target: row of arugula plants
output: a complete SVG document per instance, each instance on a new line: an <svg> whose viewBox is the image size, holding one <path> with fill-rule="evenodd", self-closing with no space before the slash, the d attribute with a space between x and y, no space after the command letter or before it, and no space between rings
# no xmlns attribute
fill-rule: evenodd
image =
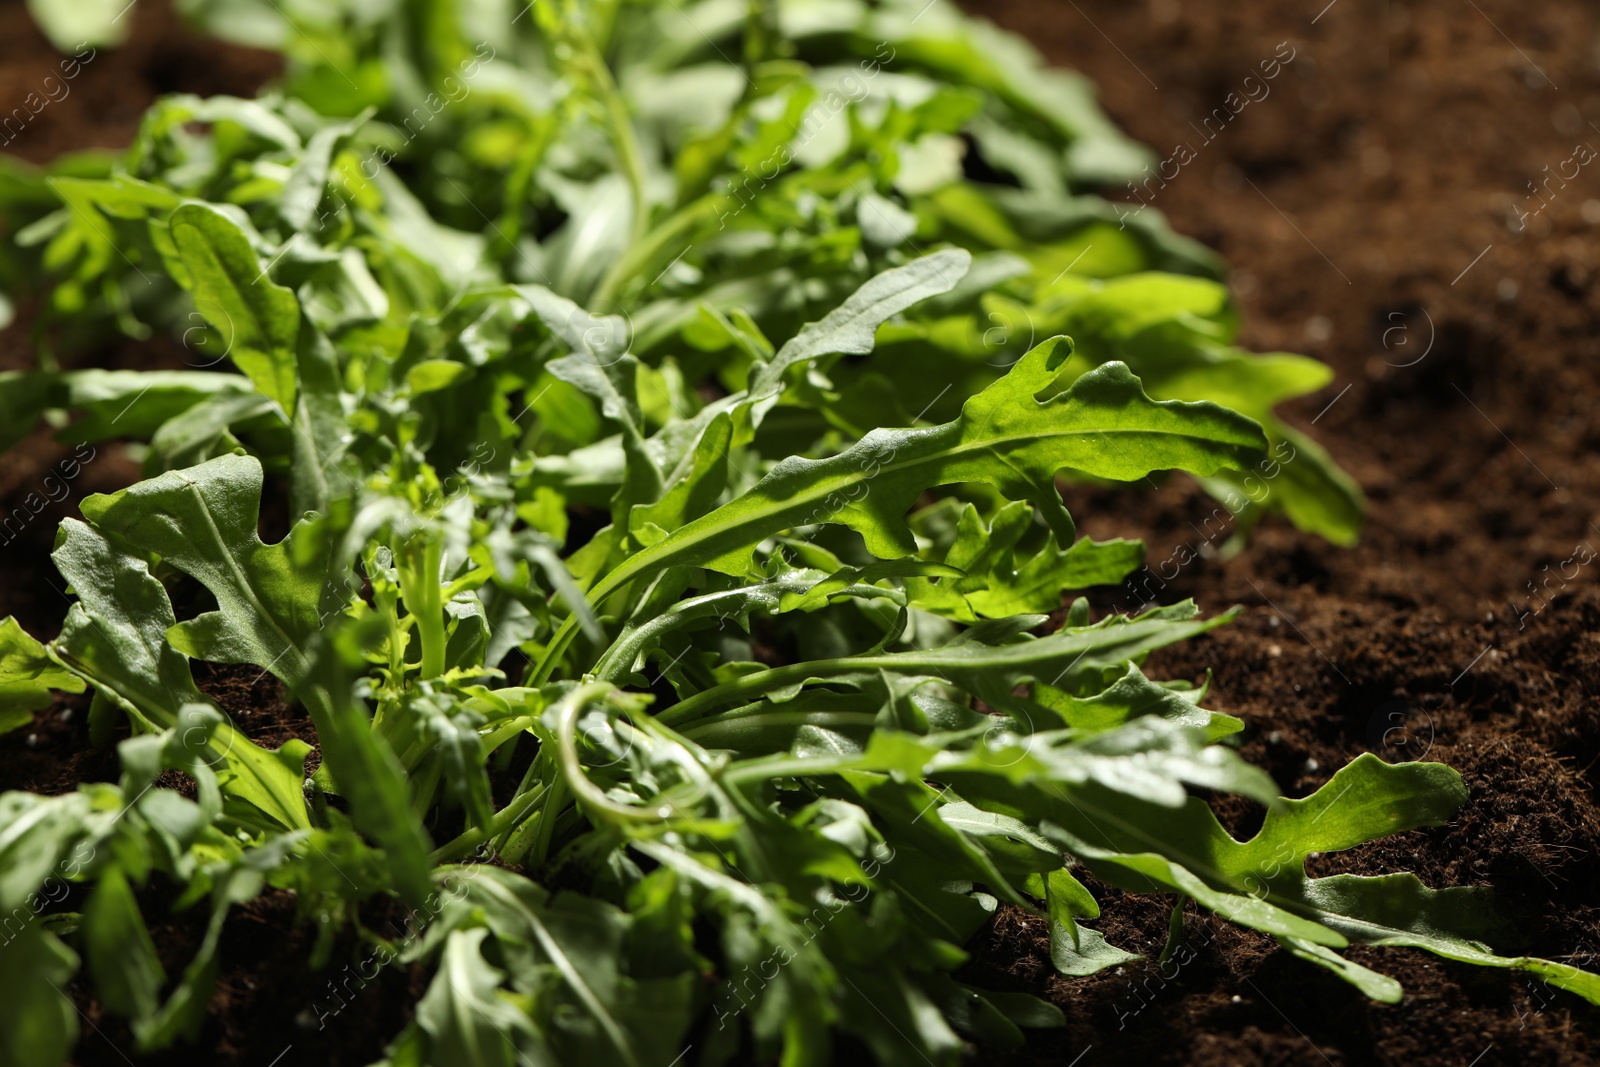
<svg viewBox="0 0 1600 1067"><path fill-rule="evenodd" d="M306 990L318 1026L338 1026L341 956L432 967L432 980L386 1064L828 1062L842 1033L888 1064L955 1061L970 1041L1005 1046L1064 1020L1057 1006L958 982L965 947L1003 904L1043 917L1058 971L1078 977L1137 958L1095 932L1098 905L1077 875L1173 901L1172 952L1190 903L1252 928L1387 1003L1400 984L1340 954L1351 944L1397 945L1531 975L1600 1003L1600 977L1488 947L1503 939L1484 889L1426 887L1412 875L1308 877L1305 858L1451 818L1467 791L1447 766L1359 757L1308 798L1289 801L1227 745L1244 723L1203 706L1206 686L1146 677L1146 654L1228 622L1187 602L1095 619L1077 591L1120 583L1142 564L1139 542L1078 538L1058 486L1189 471L1249 526L1267 511L1340 544L1357 536L1360 494L1320 448L1273 416L1276 404L1327 385L1328 369L1302 356L1244 352L1216 261L1147 212L1128 219L1085 190L1136 178L1149 158L1110 127L1079 78L1044 68L1025 44L940 3L825 0L498 4L416 0L263 8L222 0L187 7L210 32L285 51L282 86L258 99L167 97L152 107L127 153L71 155L41 172L8 162L0 186L9 232L0 272L31 306L40 369L0 375L0 434L8 448L48 417L68 444L120 440L146 477L62 522L52 558L75 599L54 641L0 623L0 729L22 727L59 692L92 691L91 734L120 740L121 778L60 795L0 794L0 1060L25 1067L61 1064L77 1040L79 1012L63 992L83 969L102 1007L126 1020L142 1053L194 1039L203 1026L229 910L269 890L289 891L318 934ZM261 748L192 679L194 659L270 671L314 722L317 744ZM181 337L190 370L66 369L119 334ZM169 976L146 924L153 908L210 915L193 956ZM1200 794L1236 792L1268 808L1256 837L1234 840ZM389 893L409 912L404 935L362 926L360 905Z"/></svg>

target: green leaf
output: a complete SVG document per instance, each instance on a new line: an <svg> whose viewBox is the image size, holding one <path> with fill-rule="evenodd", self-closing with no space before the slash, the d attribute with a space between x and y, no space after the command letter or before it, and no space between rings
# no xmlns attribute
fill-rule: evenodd
<svg viewBox="0 0 1600 1067"><path fill-rule="evenodd" d="M72 443L91 442L109 438L148 438L158 433L165 425L206 402L225 403L251 394L248 382L234 375L202 371L138 371L89 369L54 375L55 392L49 405L78 413L81 417L61 432L60 439Z"/></svg>
<svg viewBox="0 0 1600 1067"><path fill-rule="evenodd" d="M158 472L192 466L240 447L238 440L231 431L234 426L265 416L279 416L277 403L256 391L240 389L208 397L164 422L151 437L145 470Z"/></svg>
<svg viewBox="0 0 1600 1067"><path fill-rule="evenodd" d="M624 498L628 503L650 503L661 495L662 481L656 458L646 449L640 423L637 379L640 363L626 352L628 337L627 322L616 316L596 316L569 300L539 286L518 286L515 290L546 329L566 347L570 353L547 363L549 373L597 400L605 417L617 423L622 431L624 453L627 459Z"/></svg>
<svg viewBox="0 0 1600 1067"><path fill-rule="evenodd" d="M1098 732L1116 728L1142 715L1154 715L1170 721L1204 729L1208 739L1214 741L1242 730L1245 723L1233 716L1200 708L1185 695L1151 680L1136 666L1130 664L1125 675L1108 687L1088 697L1081 697L1048 686L1035 691L1035 699L1061 716L1069 726L1083 731Z"/></svg>
<svg viewBox="0 0 1600 1067"><path fill-rule="evenodd" d="M1160 647L1186 639L1229 621L1231 614L1208 620L1181 620L1149 615L1136 619L1116 618L1092 627L1064 629L1040 638L1028 638L990 645L972 637L936 648L854 656L792 664L744 676L696 694L661 713L662 722L684 723L718 708L801 684L879 671L916 676L935 676L956 685L996 706L1006 706L1013 690L1027 680L1054 684L1094 677ZM1043 620L1024 616L1030 627Z"/></svg>
<svg viewBox="0 0 1600 1067"><path fill-rule="evenodd" d="M1403 998L1403 989L1399 982L1385 975L1380 974L1341 956L1325 946L1294 938L1279 938L1281 944L1296 956L1330 970L1372 999L1384 1003L1399 1003Z"/></svg>
<svg viewBox="0 0 1600 1067"><path fill-rule="evenodd" d="M0 620L0 735L32 722L32 712L53 703L52 689L75 693L84 691L83 680L60 667L49 659L43 646L24 631L12 616Z"/></svg>
<svg viewBox="0 0 1600 1067"><path fill-rule="evenodd" d="M753 420L758 424L783 391L785 379L791 369L830 354L862 355L872 352L878 327L891 317L932 296L948 292L958 284L971 265L971 255L963 249L945 249L878 275L863 285L841 305L819 321L810 323L780 348L771 361L753 368L748 391Z"/></svg>
<svg viewBox="0 0 1600 1067"><path fill-rule="evenodd" d="M1502 956L1469 935L1485 933L1493 922L1484 891L1463 887L1432 891L1409 873L1369 877L1345 875L1306 880L1298 887L1274 886L1275 895L1307 909L1324 925L1345 934L1351 941L1382 946L1420 948L1443 958L1481 966L1525 972L1539 977L1549 984L1572 992L1595 1004L1600 1004L1600 976L1560 962L1527 956ZM1320 961L1350 981L1348 961Z"/></svg>
<svg viewBox="0 0 1600 1067"><path fill-rule="evenodd" d="M28 9L54 48L65 53L90 45L100 47L120 45L128 34L132 21L122 22L122 16L127 13L127 5L119 0L90 0L70 5L62 5L35 0L29 0ZM93 58L93 49L89 49L89 58Z"/></svg>
<svg viewBox="0 0 1600 1067"><path fill-rule="evenodd" d="M1218 854L1226 863L1222 870L1239 878L1251 873L1270 879L1281 869L1299 870L1308 854L1343 850L1393 833L1446 822L1468 798L1459 774L1441 763L1390 764L1367 752L1340 770L1316 792L1301 800L1281 800L1266 816L1260 831L1246 843Z"/></svg>
<svg viewBox="0 0 1600 1067"><path fill-rule="evenodd" d="M1271 440L1268 460L1258 462L1256 469L1242 475L1221 476L1232 491L1251 503L1282 511L1298 528L1317 533L1340 547L1356 544L1365 520L1365 499L1356 481L1340 469L1324 447L1276 418L1263 421Z"/></svg>
<svg viewBox="0 0 1600 1067"><path fill-rule="evenodd" d="M1297 525L1344 546L1356 542L1363 521L1364 501L1359 488L1317 443L1273 417L1272 411L1280 402L1323 389L1332 379L1332 370L1315 360L1286 353L1252 354L1231 344L1238 325L1226 288L1208 280L1150 273L1109 280L1072 305L1059 327L1074 335L1091 361L1124 360L1143 380L1152 397L1213 400L1263 423L1270 441L1268 455L1248 470L1217 476L1214 494L1283 512Z"/></svg>
<svg viewBox="0 0 1600 1067"><path fill-rule="evenodd" d="M0 1060L15 1067L58 1067L66 1061L78 1037L78 1013L66 990L79 965L78 957L52 933L32 926L4 947L6 966L0 969Z"/></svg>
<svg viewBox="0 0 1600 1067"><path fill-rule="evenodd" d="M590 1052L583 1060L602 1055L635 1067L643 1062L636 1049L636 1038L643 1039L638 1047L649 1047L662 1036L659 1032L630 1035L628 1023L614 1014L623 1007L621 995L623 979L616 967L627 919L622 913L594 899L564 896L549 902L540 886L502 871L485 871L474 879L469 892L472 900L484 909L497 939L523 946L522 967L545 967L571 1000L571 1008L591 1024L594 1032L586 1034L587 1026L561 1019L565 1012L555 1012L553 1022ZM524 983L534 980L526 973L519 977ZM520 954L513 954L513 967Z"/></svg>
<svg viewBox="0 0 1600 1067"><path fill-rule="evenodd" d="M1110 878L1116 885L1148 891L1163 891L1181 893L1231 921L1279 936L1337 948L1350 943L1343 935L1311 919L1305 918L1275 903L1244 893L1217 889L1185 867L1153 852L1125 852L1096 847L1058 827L1045 826L1046 834L1055 837L1101 876Z"/></svg>
<svg viewBox="0 0 1600 1067"><path fill-rule="evenodd" d="M1035 545L1023 541L1034 532L1033 512L1024 502L1016 501L1002 507L988 525L970 503L961 511L955 539L942 562L963 572L960 576L938 580L913 579L907 583L908 595L916 606L965 622L1030 613L1049 613L1060 608L1065 591L1119 583L1143 561L1143 543L1124 540L1097 542L1083 537L1064 551L1057 546L1054 530L1041 530L1042 542Z"/></svg>
<svg viewBox="0 0 1600 1067"><path fill-rule="evenodd" d="M89 964L101 1000L107 1008L132 1020L139 1029L154 1017L160 1005L159 995L166 977L132 891L121 870L112 865L100 877L84 909L81 929Z"/></svg>
<svg viewBox="0 0 1600 1067"><path fill-rule="evenodd" d="M686 525L626 561L594 590L597 601L638 575L673 566L704 566L737 576L749 572L754 544L784 529L819 522L844 523L861 533L870 552L882 560L914 555L916 546L902 516L927 487L959 482L988 482L1012 499L1029 499L1042 511L1061 542L1073 541L1074 527L1054 486L1054 474L1068 468L1098 477L1132 481L1157 470L1178 468L1205 474L1246 462L1266 444L1257 424L1209 403L1152 402L1122 364L1107 364L1081 377L1069 390L1040 404L1033 396L1049 386L1068 350L1059 338L1038 346L990 388L968 400L956 422L926 429L876 430L846 452L822 461L790 457L739 498Z"/></svg>
<svg viewBox="0 0 1600 1067"><path fill-rule="evenodd" d="M180 705L205 700L193 682L186 658L169 644L166 634L176 621L165 589L149 572L144 560L113 545L105 536L84 523L70 519L63 522L52 558L78 598L52 648L63 662L108 694L149 731L174 726Z"/></svg>
<svg viewBox="0 0 1600 1067"><path fill-rule="evenodd" d="M167 641L176 621L165 588L149 572L143 559L119 548L96 530L76 520L65 520L52 558L78 597L49 653L124 709L146 731L173 729L185 704L213 705L195 686L186 657ZM225 720L210 738L208 760L214 762L225 793L249 803L281 825L292 828L309 826L298 763L306 749L294 741L275 753L260 748Z"/></svg>
<svg viewBox="0 0 1600 1067"><path fill-rule="evenodd" d="M291 685L299 684L309 668L303 648L322 627L321 603L326 572L314 522L303 519L283 542L268 546L260 540L257 531L263 468L253 456L227 455L185 470L168 472L111 495L94 495L83 500L82 511L97 529L121 542L158 556L199 580L216 598L219 608L170 628L169 636L175 648L189 655L221 662L246 662L271 671Z"/></svg>
<svg viewBox="0 0 1600 1067"><path fill-rule="evenodd" d="M384 737L374 729L371 718L354 691L363 661L362 645L373 633L355 626L343 626L318 635L307 643L308 670L291 689L312 712L325 761L319 771L336 793L349 799L355 824L384 849L394 885L401 899L414 908L421 907L431 893L429 853L432 847L413 805L404 768Z"/></svg>
<svg viewBox="0 0 1600 1067"><path fill-rule="evenodd" d="M412 366L406 373L406 388L414 396L443 389L462 377L470 374L471 368L464 364L452 360L435 359L423 361Z"/></svg>
<svg viewBox="0 0 1600 1067"><path fill-rule="evenodd" d="M1152 834L1140 834L1129 816L1159 824L1162 811L1179 817L1189 809L1186 785L1237 793L1267 802L1275 792L1270 778L1227 749L1206 743L1199 730L1147 717L1108 733L1085 738L1068 731L1045 731L1023 734L992 727L983 743L969 748L940 748L936 738L914 742L910 736L878 731L868 748L866 765L917 773L956 786L970 803L1003 811L1009 806L1044 827L1046 819L1074 827L1087 826L1092 812L1102 812L1111 825L1147 847L1165 840ZM1024 785L1038 792L1019 802L1013 787ZM1010 802L997 808L994 802L1003 796ZM1101 834L1095 840L1127 840ZM1113 850L1139 852L1138 846Z"/></svg>
<svg viewBox="0 0 1600 1067"><path fill-rule="evenodd" d="M1446 821L1466 798L1458 774L1440 764L1417 763L1392 765L1365 753L1308 798L1280 801L1267 814L1260 832L1246 843L1228 837L1207 805L1192 798L1178 811L1074 793L1071 804L1054 806L1043 833L1065 846L1109 882L1134 891L1180 891L1222 915L1278 936L1296 955L1324 966L1371 995L1389 1000L1396 992L1388 980L1325 950L1351 943L1415 947L1461 962L1530 972L1592 1001L1600 995L1600 976L1536 957L1498 956L1480 941L1493 925L1485 894L1470 888L1430 890L1412 875L1306 877L1303 867L1308 854L1346 849L1389 834ZM970 797L972 785L957 781Z"/></svg>
<svg viewBox="0 0 1600 1067"><path fill-rule="evenodd" d="M553 1063L525 1012L499 990L505 974L485 960L482 946L490 931L480 929L453 931L446 939L437 974L417 1006L417 1024L422 1034L428 1064L459 1064L463 1067L519 1067L526 1062Z"/></svg>
<svg viewBox="0 0 1600 1067"><path fill-rule="evenodd" d="M244 231L222 209L200 202L186 202L173 211L169 223L174 245L188 275L187 282L200 312L223 337L227 353L262 393L277 401L285 414L294 412L297 387L295 348L300 318L299 304L292 291L271 281Z"/></svg>
<svg viewBox="0 0 1600 1067"><path fill-rule="evenodd" d="M0 914L25 916L34 909L29 902L36 891L56 869L82 832L91 807L89 798L79 791L48 798L20 792L0 793ZM72 865L74 874L83 865L79 862Z"/></svg>
<svg viewBox="0 0 1600 1067"><path fill-rule="evenodd" d="M335 500L352 496L361 487L346 456L352 436L345 412L338 357L329 338L308 322L302 321L297 336L295 354L300 386L292 414L293 443L291 453L295 476L292 482L290 505L299 514L311 511L329 513Z"/></svg>
<svg viewBox="0 0 1600 1067"><path fill-rule="evenodd" d="M325 125L313 134L284 185L276 206L283 218L294 230L308 230L315 218L317 209L325 193L336 150L364 124L372 113L367 111L348 122Z"/></svg>
<svg viewBox="0 0 1600 1067"><path fill-rule="evenodd" d="M1102 933L1081 925L1069 927L1052 913L1050 932L1050 959L1059 974L1071 977L1086 977L1103 970L1139 960L1140 956L1109 944Z"/></svg>
<svg viewBox="0 0 1600 1067"><path fill-rule="evenodd" d="M1123 857L1157 853L1214 886L1235 893L1253 893L1276 901L1275 885L1295 885L1307 854L1345 849L1391 833L1444 822L1466 796L1457 774L1441 764L1389 764L1367 753L1340 771L1317 792L1302 800L1279 799L1267 811L1261 830L1246 843L1226 834L1208 804L1193 796L1175 805L1152 798L1145 802L1084 790L1073 793L1071 805L1051 804L1047 817L1059 830L1046 836L1070 835L1080 843L1090 842L1098 866L1120 866ZM1145 860L1139 858L1133 878L1107 873L1129 887L1148 886ZM973 803L989 783L975 782L962 787ZM1177 729L1147 715L1121 730L1145 724ZM1163 874L1164 884L1175 885L1179 876Z"/></svg>
<svg viewBox="0 0 1600 1067"><path fill-rule="evenodd" d="M884 774L868 774L846 770L841 772L847 782L883 826L885 834L907 843L938 863L952 877L980 882L1011 904L1027 907L1027 902L1001 871L984 845L982 836L963 831L962 827L949 825L941 816L938 791L921 782L903 782Z"/></svg>
<svg viewBox="0 0 1600 1067"><path fill-rule="evenodd" d="M672 479L658 501L633 508L629 515L630 533L647 545L711 510L727 483L730 450L733 444L733 426L731 417L720 412L707 426L690 454L688 467L681 476Z"/></svg>
<svg viewBox="0 0 1600 1067"><path fill-rule="evenodd" d="M1138 955L1110 945L1099 931L1082 926L1077 920L1081 918L1095 919L1099 913L1098 906L1086 888L1066 870L1051 870L1041 879L1050 923L1050 953L1052 962L1060 974L1077 977L1085 977L1107 968L1140 959Z"/></svg>
<svg viewBox="0 0 1600 1067"><path fill-rule="evenodd" d="M670 633L715 620L719 630L731 622L748 631L752 613L778 614L787 611L816 609L830 601L848 598L901 600L901 593L891 588L866 583L885 574L877 569L903 570L894 563L859 569L846 569L831 575L819 570L801 569L781 573L770 581L718 591L658 605L654 598L641 608L636 620L627 624L595 667L596 677L613 680L622 677L622 672L636 668L641 656ZM680 590L672 588L661 590L675 597ZM919 571L927 566L938 566L913 564Z"/></svg>

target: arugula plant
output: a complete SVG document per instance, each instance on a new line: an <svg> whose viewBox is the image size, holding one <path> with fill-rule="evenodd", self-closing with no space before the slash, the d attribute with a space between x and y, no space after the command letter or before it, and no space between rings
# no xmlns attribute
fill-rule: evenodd
<svg viewBox="0 0 1600 1067"><path fill-rule="evenodd" d="M1127 483L1176 469L1223 486L1288 438L1270 406L1320 381L1310 361L1233 349L1231 315L1216 283L1144 268L1205 265L1163 230L1120 233L1074 187L1128 164L1131 151L1057 75L1030 76L1006 41L894 8L694 5L687 30L661 7L550 4L521 19L444 5L327 11L295 31L356 74L354 96L297 54L281 96L160 102L120 164L41 179L64 206L35 216L22 237L50 270L55 313L183 334L196 369L135 372L46 368L4 378L7 432L25 433L41 408L73 413L63 439L141 441L146 480L84 501L53 553L76 601L53 642L0 622L0 727L21 724L57 690L93 689L96 736L126 728L122 778L57 797L0 795L0 907L16 965L0 969L6 1063L56 1065L70 1053L78 1018L57 992L80 968L147 1053L195 1036L230 907L269 889L289 891L322 934L308 966L323 967L351 925L379 961L427 962L435 976L386 1063L829 1061L841 1033L888 1063L954 1062L969 1041L1006 1045L1063 1020L1050 1004L957 981L965 947L1002 903L1043 917L1060 972L1080 976L1134 958L1093 929L1099 908L1078 875L1172 898L1254 928L1382 1001L1399 1000L1399 984L1339 953L1352 944L1398 945L1534 975L1600 1003L1600 978L1548 960L1503 954L1485 891L1425 888L1413 875L1307 877L1305 857L1449 819L1466 794L1448 767L1357 759L1311 797L1288 801L1226 744L1241 720L1204 708L1205 688L1146 676L1148 653L1227 622L1185 603L1096 620L1076 591L1119 583L1141 562L1137 542L1080 539L1057 486L1064 477ZM794 160L726 224L699 203L740 160L793 140L833 61L894 47L879 96L851 102L838 156ZM305 743L259 747L193 681L194 659L270 671L311 715L321 762L307 777ZM497 44L478 74L499 79L420 131L411 166L364 168L402 106L463 61L470 30ZM165 974L144 914L153 900L212 909L203 944L179 977ZM925 190L898 181L959 134L1011 169L1011 192L957 173ZM1298 467L1290 518L1354 534L1332 464ZM1233 791L1269 806L1261 833L1243 843L1226 834L1196 790ZM731 79L731 97L694 121L651 111L666 91ZM405 936L359 929L358 904L388 892L411 910ZM1040 335L984 348L985 316L1023 307ZM344 1002L331 985L307 1006L331 1026ZM194 799L154 782L164 769L194 780ZM180 620L174 588L215 606ZM1078 238L1092 270L1058 267ZM1123 258L1089 258L1102 238Z"/></svg>
<svg viewBox="0 0 1600 1067"><path fill-rule="evenodd" d="M343 282L369 301L381 296L353 260L341 266L316 256L369 239L408 254L385 267L406 273L408 302L436 308L463 286L492 279L541 285L601 316L620 312L629 351L654 370L672 358L688 379L741 390L766 338L789 338L880 272L940 246L966 247L977 263L960 285L880 336L886 359L833 367L835 389L784 406L790 450L840 447L878 425L908 425L914 413L945 420L1038 341L1066 332L1093 361L1125 361L1156 399L1215 400L1260 420L1273 441L1266 460L1210 483L1245 530L1265 510L1340 544L1355 541L1363 514L1360 491L1318 446L1271 416L1274 405L1328 385L1330 369L1298 355L1248 353L1233 344L1237 324L1214 256L1146 211L1130 217L1093 191L1140 178L1154 158L1107 122L1082 77L1047 68L1027 44L938 0L639 3L421 4L394 0L306 5L210 0L182 5L201 26L222 36L287 52L282 97L259 106L179 99L157 105L125 160L66 158L53 176L12 168L0 190L27 254L0 275L54 277L47 304L73 334L113 324L137 334L153 326L187 333L198 367L220 357L221 346L201 352L202 319L164 275L148 224L186 196L239 207L256 227L257 249L292 288L310 272L357 271ZM952 385L944 396L920 395L925 381Z"/></svg>

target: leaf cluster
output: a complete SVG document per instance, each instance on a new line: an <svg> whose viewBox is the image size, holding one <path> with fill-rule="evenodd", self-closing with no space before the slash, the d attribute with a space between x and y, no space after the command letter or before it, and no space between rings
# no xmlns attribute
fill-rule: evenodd
<svg viewBox="0 0 1600 1067"><path fill-rule="evenodd" d="M1308 799L1286 800L1227 744L1243 723L1204 706L1205 688L1148 677L1148 654L1229 621L1184 603L1095 619L1081 590L1120 583L1142 560L1140 544L1080 538L1059 489L1067 479L1127 484L1181 470L1225 494L1276 464L1263 506L1339 542L1356 536L1360 497L1328 457L1271 414L1276 403L1325 385L1327 369L1301 357L1244 353L1211 258L1151 219L1124 230L1089 186L1136 172L1144 157L1103 119L1080 79L1043 69L1025 46L940 4L730 3L331 4L261 12L223 1L192 6L205 26L287 50L286 82L262 99L163 99L126 155L13 175L0 197L46 282L41 305L63 343L109 329L179 336L193 368L117 372L54 364L0 378L8 434L56 411L66 441L134 441L146 476L62 524L53 558L76 599L52 642L0 622L0 729L21 725L58 690L91 689L98 736L127 725L122 778L57 797L0 795L0 910L26 918L0 982L6 1063L60 1064L76 1036L76 1014L55 992L81 968L148 1052L194 1036L229 909L271 887L288 890L324 934L308 967L320 969L369 896L394 893L416 920L404 937L359 930L384 960L427 963L433 979L387 1064L670 1063L829 1062L843 1033L887 1063L954 1063L969 1042L1011 1044L1063 1018L1042 1000L962 984L966 947L1002 903L1041 917L1060 972L1083 976L1134 957L1102 937L1082 874L1173 900L1261 931L1383 1001L1399 999L1398 983L1340 954L1352 944L1399 945L1530 974L1600 1002L1600 978L1546 960L1503 954L1484 891L1428 888L1411 875L1308 877L1305 858L1451 818L1466 790L1448 767L1358 759ZM258 746L194 681L192 661L247 664L276 677L314 722L317 745ZM180 976L167 976L146 925L156 902L211 909L205 939ZM1201 796L1237 792L1269 809L1255 838L1232 839ZM167 770L194 781L194 800L156 781ZM208 609L178 618L175 590Z"/></svg>

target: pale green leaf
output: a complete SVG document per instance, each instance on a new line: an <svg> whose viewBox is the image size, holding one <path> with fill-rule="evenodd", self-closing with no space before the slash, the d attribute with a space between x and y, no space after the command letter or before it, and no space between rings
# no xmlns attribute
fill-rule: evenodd
<svg viewBox="0 0 1600 1067"><path fill-rule="evenodd" d="M1068 351L1055 340L1037 347L992 387L967 401L958 420L938 427L874 431L847 451L822 461L790 457L741 497L684 526L628 560L595 590L596 599L639 575L671 566L701 565L739 576L749 571L752 548L763 538L795 526L824 522L847 524L862 534L871 553L884 560L913 555L916 547L904 520L904 514L926 487L958 482L988 482L1013 499L1030 499L1044 514L1061 542L1073 541L1074 527L1053 484L1055 473L1067 469L1118 480L1134 480L1157 470L1179 468L1205 474L1246 462L1266 444L1257 424L1209 403L1151 402L1125 367L1109 363L1080 378L1069 390L1040 404L1033 395L1047 388Z"/></svg>
<svg viewBox="0 0 1600 1067"><path fill-rule="evenodd" d="M222 336L227 354L262 393L277 401L285 413L294 412L297 388L295 346L301 316L294 292L272 281L245 233L233 219L217 208L201 202L188 202L173 210L169 224L175 248L185 267L198 310Z"/></svg>
<svg viewBox="0 0 1600 1067"><path fill-rule="evenodd" d="M24 631L13 617L0 618L0 735L31 722L33 712L53 703L52 690L76 693L83 690L84 682L49 659L43 646Z"/></svg>
<svg viewBox="0 0 1600 1067"><path fill-rule="evenodd" d="M4 947L6 964L0 971L0 1060L12 1067L58 1067L66 1061L79 1035L78 1014L67 987L78 968L78 957L52 933L32 926Z"/></svg>
<svg viewBox="0 0 1600 1067"><path fill-rule="evenodd" d="M80 600L70 610L60 635L50 647L51 655L117 703L148 731L174 728L185 704L212 705L194 684L187 659L167 641L175 620L167 593L140 558L113 545L105 536L79 521L66 520L52 558ZM279 754L262 749L225 721L213 734L207 747L225 792L251 804L285 827L309 826L300 775L294 767L305 748L286 745Z"/></svg>
<svg viewBox="0 0 1600 1067"><path fill-rule="evenodd" d="M527 1015L499 990L505 974L484 959L482 945L489 931L479 929L452 932L446 940L436 976L417 1006L417 1024L422 1033L429 1064L458 1064L462 1067L520 1067L528 1062L552 1064Z"/></svg>

